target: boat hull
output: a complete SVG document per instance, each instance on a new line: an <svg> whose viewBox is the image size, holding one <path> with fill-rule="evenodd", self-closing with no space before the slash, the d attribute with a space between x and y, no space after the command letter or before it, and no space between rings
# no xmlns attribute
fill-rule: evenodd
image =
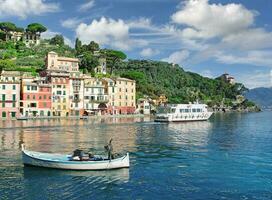
<svg viewBox="0 0 272 200"><path fill-rule="evenodd" d="M129 166L129 154L126 155L122 157L116 159L112 159L111 161L107 160L97 161L70 161L69 159L69 155L65 155L51 154L22 150L22 156L24 165L28 165L40 167L52 168L56 169L73 170L105 170L109 169L128 168ZM52 159L49 158L52 155Z"/></svg>

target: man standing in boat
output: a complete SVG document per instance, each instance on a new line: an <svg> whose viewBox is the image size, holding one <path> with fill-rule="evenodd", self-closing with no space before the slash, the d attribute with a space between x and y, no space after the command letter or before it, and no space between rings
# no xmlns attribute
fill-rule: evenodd
<svg viewBox="0 0 272 200"><path fill-rule="evenodd" d="M105 146L105 148L108 153L108 158L109 160L114 159L113 152L112 154L113 151L112 140L111 138L108 144L108 145Z"/></svg>

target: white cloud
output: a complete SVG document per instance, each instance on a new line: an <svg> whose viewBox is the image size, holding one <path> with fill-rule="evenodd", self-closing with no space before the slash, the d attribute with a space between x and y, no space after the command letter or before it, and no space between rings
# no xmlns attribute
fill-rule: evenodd
<svg viewBox="0 0 272 200"><path fill-rule="evenodd" d="M127 22L128 26L131 28L139 28L148 29L152 28L151 19L147 18L140 18L137 20L131 20Z"/></svg>
<svg viewBox="0 0 272 200"><path fill-rule="evenodd" d="M41 0L0 0L0 17L6 17L13 16L23 18L23 19L33 15L41 15L46 13L50 13L54 12L59 11L59 4L53 3L46 3L45 1Z"/></svg>
<svg viewBox="0 0 272 200"><path fill-rule="evenodd" d="M248 10L240 4L235 4L233 3L224 5L220 4L209 4L209 0L188 0L183 3L180 10L175 13L171 17L174 23L180 24L188 26L184 31L184 36L194 38L210 38L220 36L224 36L241 31L249 27L253 24L256 12Z"/></svg>
<svg viewBox="0 0 272 200"><path fill-rule="evenodd" d="M41 34L41 37L44 39L50 39L56 35L63 35L59 32L55 32L50 30L47 30L47 31ZM65 36L63 36L64 38L64 43L70 46L70 47L74 47L74 43L69 38Z"/></svg>
<svg viewBox="0 0 272 200"><path fill-rule="evenodd" d="M99 43L101 45L106 45L123 50L129 50L136 47L139 47L147 45L147 41L138 39L140 40L133 39L130 37L129 30L130 28L128 24L124 21L120 19L119 20L115 20L110 18L108 19L104 17L103 17L99 20L94 20L89 24L81 23L76 29L76 36L85 44L90 42L91 41L95 41Z"/></svg>
<svg viewBox="0 0 272 200"><path fill-rule="evenodd" d="M183 62L189 57L190 53L189 51L185 50L180 50L182 51L177 51L173 53L167 58L162 59L162 61L165 61L170 63L182 65Z"/></svg>
<svg viewBox="0 0 272 200"><path fill-rule="evenodd" d="M151 57L159 54L160 53L159 50L150 48L147 48L143 49L140 53L141 56L146 57Z"/></svg>
<svg viewBox="0 0 272 200"><path fill-rule="evenodd" d="M224 38L223 37L222 44L226 47L233 48L241 50L255 50L259 49L272 48L272 32L268 32L261 28L258 28L254 29L249 29L233 34L230 35Z"/></svg>
<svg viewBox="0 0 272 200"><path fill-rule="evenodd" d="M94 7L95 5L95 1L93 0L89 0L89 1L83 4L82 4L78 7L78 11L84 12Z"/></svg>
<svg viewBox="0 0 272 200"><path fill-rule="evenodd" d="M75 28L80 24L82 20L77 18L68 18L68 19L61 21L61 25L66 28L71 28L69 29Z"/></svg>
<svg viewBox="0 0 272 200"><path fill-rule="evenodd" d="M237 81L242 83L248 88L253 89L251 88L264 87L272 87L272 76L271 72L267 71L264 71L256 70L249 73L243 74L241 76L237 77Z"/></svg>
<svg viewBox="0 0 272 200"><path fill-rule="evenodd" d="M272 51L268 50L266 51L249 51L244 53L236 54L228 54L225 52L218 52L215 56L216 60L219 62L227 64L247 64L251 65L260 66L272 67Z"/></svg>

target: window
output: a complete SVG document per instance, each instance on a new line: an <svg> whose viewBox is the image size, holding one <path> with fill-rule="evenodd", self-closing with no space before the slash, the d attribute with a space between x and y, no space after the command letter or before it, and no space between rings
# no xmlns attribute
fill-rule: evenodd
<svg viewBox="0 0 272 200"><path fill-rule="evenodd" d="M14 108L16 107L16 103L14 101L12 104L13 109Z"/></svg>
<svg viewBox="0 0 272 200"><path fill-rule="evenodd" d="M64 105L63 107L64 111L66 109L66 105Z"/></svg>
<svg viewBox="0 0 272 200"><path fill-rule="evenodd" d="M122 91L120 87L119 90L120 93Z"/></svg>
<svg viewBox="0 0 272 200"><path fill-rule="evenodd" d="M2 112L2 118L6 118L6 112Z"/></svg>
<svg viewBox="0 0 272 200"><path fill-rule="evenodd" d="M12 100L15 101L16 101L16 94L13 94L12 96Z"/></svg>
<svg viewBox="0 0 272 200"><path fill-rule="evenodd" d="M57 91L57 95L61 95L63 93L61 91Z"/></svg>
<svg viewBox="0 0 272 200"><path fill-rule="evenodd" d="M39 96L40 101L42 98L42 96Z"/></svg>
<svg viewBox="0 0 272 200"><path fill-rule="evenodd" d="M2 102L2 108L5 108L5 104L6 103Z"/></svg>
<svg viewBox="0 0 272 200"><path fill-rule="evenodd" d="M13 90L16 90L16 85L13 85Z"/></svg>
<svg viewBox="0 0 272 200"><path fill-rule="evenodd" d="M46 99L46 95L44 95L44 99Z"/></svg>
<svg viewBox="0 0 272 200"><path fill-rule="evenodd" d="M14 118L16 117L16 112L11 112L11 117Z"/></svg>
<svg viewBox="0 0 272 200"><path fill-rule="evenodd" d="M35 94L34 96L33 94L33 100L37 99L36 98Z"/></svg>
<svg viewBox="0 0 272 200"><path fill-rule="evenodd" d="M30 103L30 107L35 108L37 107L37 104L35 103Z"/></svg>
<svg viewBox="0 0 272 200"><path fill-rule="evenodd" d="M192 109L192 112L196 112L196 109Z"/></svg>
<svg viewBox="0 0 272 200"><path fill-rule="evenodd" d="M43 107L47 107L47 103L45 101L43 104Z"/></svg>
<svg viewBox="0 0 272 200"><path fill-rule="evenodd" d="M66 91L63 91L63 95L66 95Z"/></svg>
<svg viewBox="0 0 272 200"><path fill-rule="evenodd" d="M121 99L121 95L120 94L119 99Z"/></svg>
<svg viewBox="0 0 272 200"><path fill-rule="evenodd" d="M29 94L28 96L27 94L27 100L31 99L30 98Z"/></svg>
<svg viewBox="0 0 272 200"><path fill-rule="evenodd" d="M4 86L3 84L2 89L5 90L6 88L5 84Z"/></svg>
<svg viewBox="0 0 272 200"><path fill-rule="evenodd" d="M5 101L6 99L6 95L4 94L2 94L2 101Z"/></svg>

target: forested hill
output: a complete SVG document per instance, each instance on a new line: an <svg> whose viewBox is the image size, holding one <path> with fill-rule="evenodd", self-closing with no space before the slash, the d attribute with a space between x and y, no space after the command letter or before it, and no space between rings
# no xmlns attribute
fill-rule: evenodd
<svg viewBox="0 0 272 200"><path fill-rule="evenodd" d="M200 76L199 74L184 71L180 66L158 61L142 60L131 60L121 63L120 67L114 70L114 73L127 78L135 79L137 82L138 97L146 95L153 97L157 97L162 94L166 95L171 103L178 103L185 102L183 103L193 102L197 100L200 100L211 105L218 105L223 104L231 106L236 99L236 97L242 94L246 89L243 85L238 83L234 85L229 84L219 79L212 79Z"/></svg>

